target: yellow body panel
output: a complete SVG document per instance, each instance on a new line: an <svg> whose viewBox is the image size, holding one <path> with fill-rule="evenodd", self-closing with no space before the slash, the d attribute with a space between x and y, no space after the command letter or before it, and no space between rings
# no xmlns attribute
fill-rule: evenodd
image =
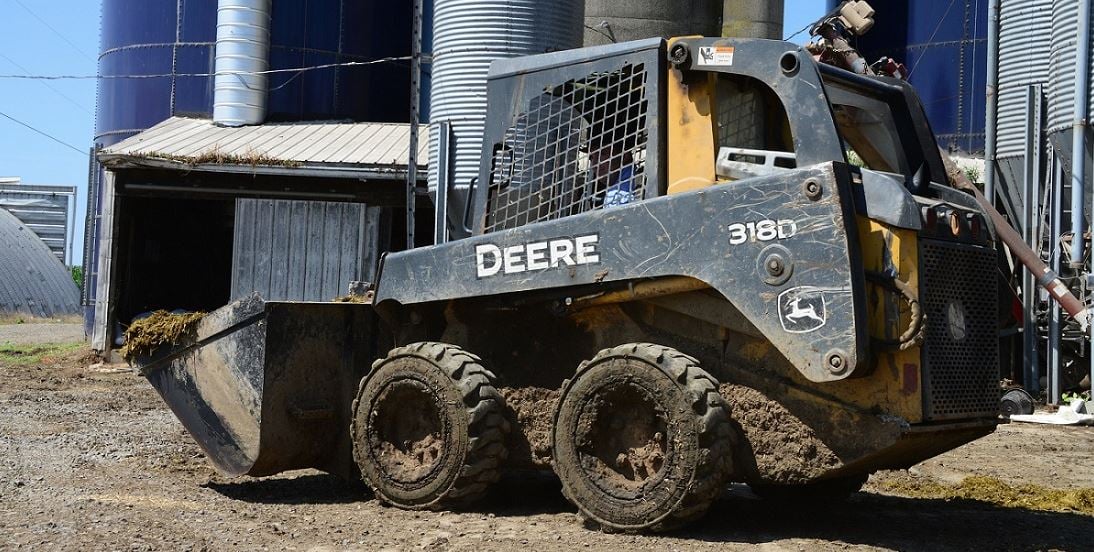
<svg viewBox="0 0 1094 552"><path fill-rule="evenodd" d="M667 90L667 153L668 195L710 186L717 182L715 160L717 149L715 135L716 74L670 69ZM797 387L812 390L868 411L877 410L901 417L911 423L922 422L921 347L917 345L904 351L888 350L878 346L871 347L875 369L869 376L819 384L808 380L795 371L791 376ZM868 271L881 272L890 267L896 269L899 279L918 289L918 256L916 232L897 228L860 216L857 221L864 268ZM901 297L867 281L868 322L870 335L879 338L894 338L908 328L910 316L908 307ZM770 353L770 343L756 342L740 353L744 358L757 360ZM825 401L807 391L801 397L808 401ZM682 37L669 40L669 49L677 41L693 37Z"/></svg>
<svg viewBox="0 0 1094 552"><path fill-rule="evenodd" d="M672 194L710 186L715 182L715 141L713 128L715 75L711 73L689 72L672 69L668 77L667 96L667 169L668 180L667 193ZM674 42L682 38L670 40L669 49Z"/></svg>
<svg viewBox="0 0 1094 552"><path fill-rule="evenodd" d="M872 373L865 377L824 384L825 390L845 400L866 408L880 407L883 412L899 416L911 423L922 422L921 346L917 345L903 351L887 350L878 346L872 346L875 367ZM912 289L919 289L917 236L915 231L895 228L883 223L858 216L857 223L864 267L867 271L880 272L890 267L895 268L899 279L910 284ZM908 305L897 295L867 280L868 321L870 336L878 338L894 338L909 328L910 316Z"/></svg>

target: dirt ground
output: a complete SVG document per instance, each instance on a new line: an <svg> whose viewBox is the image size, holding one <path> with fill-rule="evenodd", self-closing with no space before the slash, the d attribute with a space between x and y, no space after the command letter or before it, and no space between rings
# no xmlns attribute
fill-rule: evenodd
<svg viewBox="0 0 1094 552"><path fill-rule="evenodd" d="M17 324L6 324L0 321L0 345L7 343L24 344L65 343L84 340L84 332L82 323L55 323L51 322L41 323L34 322Z"/></svg>
<svg viewBox="0 0 1094 552"><path fill-rule="evenodd" d="M682 532L658 536L600 534L584 528L574 508L562 498L557 481L549 477L504 479L489 499L468 512L418 513L386 508L371 500L362 486L308 470L264 479L227 480L213 473L200 452L146 382L133 373L109 365L92 370L85 351L68 349L35 362L0 359L0 549L131 550L349 550L443 549L448 550L663 550L748 549L783 550L1094 549L1094 517L1072 512L1040 512L967 500L911 499L880 492L887 481L915 477L954 483L971 474L994 476L1011 483L1034 483L1054 488L1094 487L1094 428L1051 428L1003 425L995 434L901 473L876 474L865 490L843 505L771 504L757 499L742 486L729 490L703 521Z"/></svg>

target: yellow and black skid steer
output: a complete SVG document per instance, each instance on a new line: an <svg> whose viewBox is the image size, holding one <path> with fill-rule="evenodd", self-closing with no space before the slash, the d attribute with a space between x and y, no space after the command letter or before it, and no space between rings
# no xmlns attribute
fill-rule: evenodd
<svg viewBox="0 0 1094 552"><path fill-rule="evenodd" d="M656 530L677 527L699 517L731 481L746 482L760 495L838 498L856 491L874 470L906 467L991 432L997 424L999 331L996 227L972 196L950 187L943 161L914 89L899 79L862 75L819 62L806 49L781 41L687 37L644 40L493 62L488 82L489 107L478 177L460 204L439 205L454 228L450 242L389 253L383 258L369 303L294 303L245 298L206 316L187 338L135 361L218 468L229 474L257 476L310 467L364 480L381 500L400 507L438 509L465 505L483 494L505 469L553 469L566 495L588 519L610 530Z"/></svg>

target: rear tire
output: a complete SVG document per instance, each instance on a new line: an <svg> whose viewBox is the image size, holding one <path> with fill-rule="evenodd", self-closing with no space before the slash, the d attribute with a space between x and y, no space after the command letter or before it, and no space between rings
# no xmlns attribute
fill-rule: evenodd
<svg viewBox="0 0 1094 552"><path fill-rule="evenodd" d="M482 366L479 358L455 346L424 341L395 349L374 364L370 373L362 381L354 403L351 430L354 458L365 482L382 501L406 509L441 509L464 505L481 496L499 476L499 469L506 455L504 443L508 425L502 414L503 400L493 385L494 375Z"/></svg>
<svg viewBox="0 0 1094 552"><path fill-rule="evenodd" d="M756 483L750 483L749 486L753 493L764 500L783 502L834 502L845 501L853 494L860 491L868 478L869 474L861 474L817 481L803 484L791 485Z"/></svg>
<svg viewBox="0 0 1094 552"><path fill-rule="evenodd" d="M563 386L552 434L553 463L567 497L591 521L607 531L669 530L699 518L725 487L732 472L732 431L726 405L717 388L717 381L699 367L696 360L673 349L651 344L630 344L602 351L595 358L581 365L574 377Z"/></svg>

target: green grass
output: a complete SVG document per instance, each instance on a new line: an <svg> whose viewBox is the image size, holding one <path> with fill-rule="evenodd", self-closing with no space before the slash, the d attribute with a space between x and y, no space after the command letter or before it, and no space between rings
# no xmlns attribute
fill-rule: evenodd
<svg viewBox="0 0 1094 552"><path fill-rule="evenodd" d="M19 313L11 313L7 314L0 314L0 325L37 324L50 324L54 323L75 324L83 324L83 319L82 315L64 315L52 318L41 318Z"/></svg>
<svg viewBox="0 0 1094 552"><path fill-rule="evenodd" d="M0 343L0 364L23 366L39 364L49 357L56 357L72 353L79 350L86 345L81 342L74 343L41 344L25 345L17 345L10 343Z"/></svg>

